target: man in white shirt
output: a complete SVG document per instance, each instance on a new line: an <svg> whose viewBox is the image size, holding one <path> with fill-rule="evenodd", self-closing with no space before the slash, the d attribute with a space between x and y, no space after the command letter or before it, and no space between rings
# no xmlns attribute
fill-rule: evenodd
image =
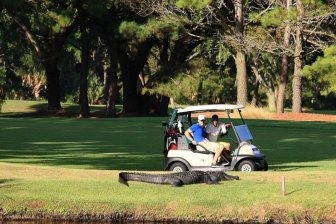
<svg viewBox="0 0 336 224"><path fill-rule="evenodd" d="M225 124L221 122L219 122L219 119L217 114L212 115L212 119L211 123L207 124L205 128L205 130L208 136L209 141L213 142L217 142L218 136L220 134L226 134L228 130L229 127L231 127L231 124ZM225 150L228 155L230 155L230 143L224 142L218 142L218 143L223 145Z"/></svg>

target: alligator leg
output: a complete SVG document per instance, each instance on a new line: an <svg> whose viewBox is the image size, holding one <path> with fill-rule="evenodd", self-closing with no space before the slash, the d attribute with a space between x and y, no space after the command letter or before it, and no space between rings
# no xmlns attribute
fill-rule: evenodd
<svg viewBox="0 0 336 224"><path fill-rule="evenodd" d="M205 183L206 182L208 184L218 184L221 179L217 176L206 172L205 171L204 175L207 175Z"/></svg>
<svg viewBox="0 0 336 224"><path fill-rule="evenodd" d="M223 173L224 175L226 180L239 180L239 176L235 176L227 174L224 172Z"/></svg>
<svg viewBox="0 0 336 224"><path fill-rule="evenodd" d="M239 176L235 176L229 175L224 172L220 171L210 171L206 172L210 175L215 176L218 178L220 179L218 180L239 180Z"/></svg>
<svg viewBox="0 0 336 224"><path fill-rule="evenodd" d="M163 181L163 184L170 184L175 187L179 187L183 185L184 184L183 181L177 178L171 177L164 177L162 181Z"/></svg>

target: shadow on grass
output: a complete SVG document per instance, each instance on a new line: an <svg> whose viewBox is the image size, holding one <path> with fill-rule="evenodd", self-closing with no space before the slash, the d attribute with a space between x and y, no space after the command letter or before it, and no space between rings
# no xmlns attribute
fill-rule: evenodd
<svg viewBox="0 0 336 224"><path fill-rule="evenodd" d="M46 103L34 103L36 104L29 105L27 111L15 112L0 113L0 117L9 118L36 118L57 117L61 117L70 118L77 117L79 113L80 107L79 109L79 105L63 105L63 109L57 112L51 111L48 110L48 104ZM105 117L105 107L100 105L91 105L90 108L90 116L93 117ZM121 106L117 106L116 108L118 113L122 112L121 111Z"/></svg>
<svg viewBox="0 0 336 224"><path fill-rule="evenodd" d="M7 188L12 186L16 180L14 179L0 179L0 188Z"/></svg>
<svg viewBox="0 0 336 224"><path fill-rule="evenodd" d="M162 148L163 130L160 124L161 118L125 118L103 119L88 119L80 120L76 119L24 118L22 119L6 119L0 120L0 131L5 134L0 136L0 141L2 145L0 149L0 161L16 163L33 164L37 164L51 166L57 166L92 169L125 170L163 170Z"/></svg>
<svg viewBox="0 0 336 224"><path fill-rule="evenodd" d="M295 165L291 166L285 165L273 165L269 167L271 168L270 169L274 170L275 171L289 171L298 170L304 168L315 168L319 166L300 165Z"/></svg>
<svg viewBox="0 0 336 224"><path fill-rule="evenodd" d="M298 190L294 190L290 192L286 193L286 196L293 194L297 192L302 191L302 189L296 189Z"/></svg>
<svg viewBox="0 0 336 224"><path fill-rule="evenodd" d="M163 128L160 123L165 118L155 117L130 117L107 119L79 119L61 118L40 118L0 119L0 140L1 144L0 151L0 161L16 163L91 169L124 170L163 170ZM283 171L305 169L316 169L319 165L305 164L303 163L336 159L336 155L334 151L336 147L336 128L334 124L311 122L287 122L265 121L251 121L250 129L254 137L253 143L260 148L265 155L271 169Z"/></svg>

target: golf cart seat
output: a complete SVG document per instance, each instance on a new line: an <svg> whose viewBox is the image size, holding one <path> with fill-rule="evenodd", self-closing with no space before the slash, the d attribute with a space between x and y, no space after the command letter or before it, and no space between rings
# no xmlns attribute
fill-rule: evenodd
<svg viewBox="0 0 336 224"><path fill-rule="evenodd" d="M188 145L188 147L191 151L195 153L208 154L214 154L214 153L208 150L203 146L198 144L196 145L194 145L194 144L190 142ZM204 150L205 151L201 150L197 150L197 146L199 146L203 148Z"/></svg>

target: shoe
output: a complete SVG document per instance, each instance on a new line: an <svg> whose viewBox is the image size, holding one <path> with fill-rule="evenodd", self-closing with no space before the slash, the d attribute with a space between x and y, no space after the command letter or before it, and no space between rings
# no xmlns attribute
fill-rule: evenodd
<svg viewBox="0 0 336 224"><path fill-rule="evenodd" d="M224 167L220 164L216 163L212 163L211 166L212 167Z"/></svg>

